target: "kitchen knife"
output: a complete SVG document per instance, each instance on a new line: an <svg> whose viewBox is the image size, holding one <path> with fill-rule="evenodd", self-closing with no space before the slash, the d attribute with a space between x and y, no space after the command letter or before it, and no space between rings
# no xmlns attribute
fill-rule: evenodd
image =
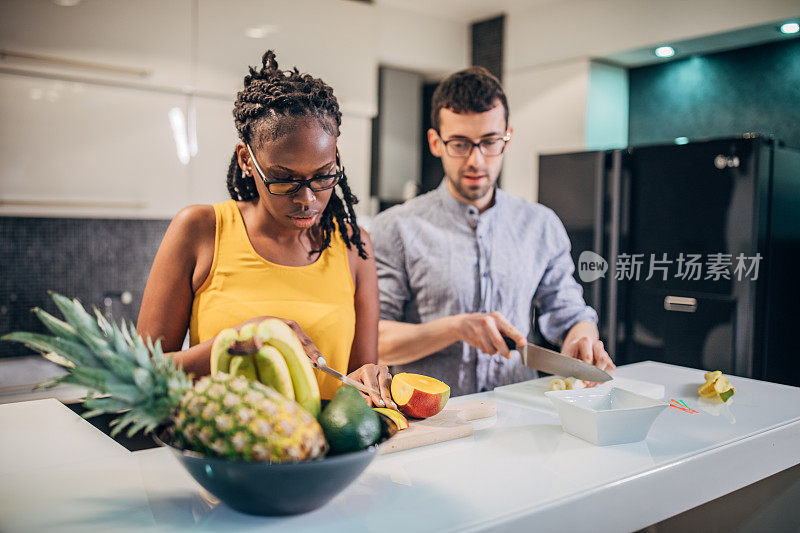
<svg viewBox="0 0 800 533"><path fill-rule="evenodd" d="M588 363L530 343L522 347L518 347L510 337L504 335L503 338L510 350L518 350L522 357L522 361L526 366L552 374L567 377L573 377L583 380L597 382L605 382L613 379L609 374L597 367Z"/></svg>
<svg viewBox="0 0 800 533"><path fill-rule="evenodd" d="M312 365L319 370L332 376L346 385L350 385L367 394L371 394L380 398L381 396L380 392L357 381L341 373L334 369L327 366L324 358L320 357L317 362L312 361Z"/></svg>

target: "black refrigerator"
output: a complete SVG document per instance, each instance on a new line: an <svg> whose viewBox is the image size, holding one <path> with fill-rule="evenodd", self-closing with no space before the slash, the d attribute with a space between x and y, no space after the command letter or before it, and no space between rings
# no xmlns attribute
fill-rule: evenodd
<svg viewBox="0 0 800 533"><path fill-rule="evenodd" d="M539 202L555 210L570 236L578 281L583 286L585 299L599 312L601 337L618 364L652 360L800 386L800 344L795 333L800 329L800 153L768 137L749 134L740 137L676 144L629 147L625 149L539 156Z"/></svg>

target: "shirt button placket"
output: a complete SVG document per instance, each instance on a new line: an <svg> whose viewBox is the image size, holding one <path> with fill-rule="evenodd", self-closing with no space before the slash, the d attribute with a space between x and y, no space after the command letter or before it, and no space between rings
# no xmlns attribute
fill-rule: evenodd
<svg viewBox="0 0 800 533"><path fill-rule="evenodd" d="M484 233L479 230L479 239L480 259L481 267L480 272L481 278L482 312L486 313L491 312L490 291L490 279L488 261L488 253L486 239Z"/></svg>
<svg viewBox="0 0 800 533"><path fill-rule="evenodd" d="M474 231L477 239L478 259L478 270L480 293L481 294L479 312L488 313L488 303L487 293L489 278L488 280L487 258L484 225L481 224L478 212L473 206L468 209L470 224Z"/></svg>

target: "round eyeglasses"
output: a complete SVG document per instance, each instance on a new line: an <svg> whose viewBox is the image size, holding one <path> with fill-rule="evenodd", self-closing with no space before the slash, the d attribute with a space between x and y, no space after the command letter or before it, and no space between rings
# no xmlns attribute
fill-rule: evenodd
<svg viewBox="0 0 800 533"><path fill-rule="evenodd" d="M311 191L318 192L333 188L340 180L344 174L344 169L341 164L339 152L337 147L336 154L336 165L337 169L335 173L316 177L308 179L292 180L281 180L267 179L255 157L249 143L245 143L252 162L262 181L270 194L286 196L296 194L303 186L307 186Z"/></svg>
<svg viewBox="0 0 800 533"><path fill-rule="evenodd" d="M451 139L446 141L437 133L444 146L447 154L452 157L462 158L469 157L476 146L484 156L497 156L503 153L506 145L511 137L510 131L501 137L495 137L483 139L476 143L469 139L461 138Z"/></svg>

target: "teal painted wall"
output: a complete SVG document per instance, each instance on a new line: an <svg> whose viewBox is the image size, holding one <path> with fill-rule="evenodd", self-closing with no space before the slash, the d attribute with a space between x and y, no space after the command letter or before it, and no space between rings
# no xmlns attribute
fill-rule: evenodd
<svg viewBox="0 0 800 533"><path fill-rule="evenodd" d="M800 38L793 39L704 56L700 56L629 70L629 141L631 145L669 142L678 137L699 138L722 137L751 132L771 134L791 146L800 147Z"/></svg>
<svg viewBox="0 0 800 533"><path fill-rule="evenodd" d="M629 92L628 73L626 69L592 61L590 66L585 125L585 150L598 150L625 147L628 141L629 107Z"/></svg>

